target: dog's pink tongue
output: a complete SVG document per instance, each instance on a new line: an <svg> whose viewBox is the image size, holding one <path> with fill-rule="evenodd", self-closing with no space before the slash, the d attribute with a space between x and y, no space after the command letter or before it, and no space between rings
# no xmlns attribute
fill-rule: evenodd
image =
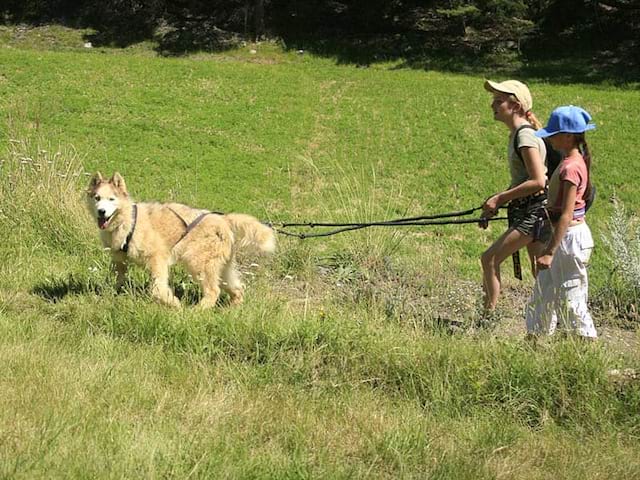
<svg viewBox="0 0 640 480"><path fill-rule="evenodd" d="M108 224L108 220L104 219L98 219L98 224L100 229L104 229L106 228Z"/></svg>

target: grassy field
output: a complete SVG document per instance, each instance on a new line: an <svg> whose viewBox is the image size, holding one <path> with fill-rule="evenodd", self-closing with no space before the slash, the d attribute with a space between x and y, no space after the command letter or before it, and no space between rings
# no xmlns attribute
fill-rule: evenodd
<svg viewBox="0 0 640 480"><path fill-rule="evenodd" d="M591 274L594 310L602 341L589 345L560 337L534 345L524 342L521 312L533 279L513 280L507 263L501 323L494 329L451 332L437 319L447 317L469 324L477 314L480 297L479 254L505 227L495 223L485 232L472 225L363 231L304 241L279 236L279 251L273 259L246 259L242 268L248 286L245 305L202 312L190 307L201 293L178 268L172 282L186 307L176 312L151 301L146 273L134 268L124 294L116 294L107 253L101 249L95 227L84 210L81 196L90 172L122 172L135 199L174 200L216 210L242 211L270 221L362 221L462 210L476 206L509 182L505 159L506 128L493 122L482 76L402 69L382 62L363 69L262 44L216 54L198 54L185 58L159 58L148 44L121 50L83 47L82 32L56 27L37 29L0 28L0 236L0 478L244 478L627 479L640 477L640 384L632 379L608 375L611 369L640 369L637 330L621 329L615 286L620 282L604 238L611 230L614 194L631 213L640 207L637 151L639 90L598 84L555 84L551 79L533 78L534 110L543 119L556 104L579 104L591 112L599 128L590 134L598 199L589 219L597 244Z"/></svg>

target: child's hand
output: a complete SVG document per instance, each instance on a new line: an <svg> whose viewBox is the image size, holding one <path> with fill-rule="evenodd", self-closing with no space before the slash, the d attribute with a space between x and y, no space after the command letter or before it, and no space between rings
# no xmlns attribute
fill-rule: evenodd
<svg viewBox="0 0 640 480"><path fill-rule="evenodd" d="M499 203L498 195L493 195L486 200L482 206L482 212L483 210L482 217L485 218L490 218L496 215L500 206Z"/></svg>
<svg viewBox="0 0 640 480"><path fill-rule="evenodd" d="M553 254L549 253L542 255L538 257L536 257L536 264L537 268L541 270L550 268L553 258Z"/></svg>

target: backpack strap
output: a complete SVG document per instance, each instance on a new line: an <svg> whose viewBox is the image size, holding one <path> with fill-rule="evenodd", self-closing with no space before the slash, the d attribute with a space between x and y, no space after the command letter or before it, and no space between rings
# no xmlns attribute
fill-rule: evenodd
<svg viewBox="0 0 640 480"><path fill-rule="evenodd" d="M520 132L524 129L529 128L535 130L535 129L532 125L528 124L524 124L519 127L516 130L514 134L513 144L515 152L520 159L524 164L524 160L520 151L519 150L519 144L518 137Z"/></svg>
<svg viewBox="0 0 640 480"><path fill-rule="evenodd" d="M523 124L517 128L514 134L513 144L515 152L520 160L524 165L524 160L522 155L519 149L519 143L518 139L520 131L527 128L535 129L532 125L528 124ZM522 272L520 258L519 253L519 249L512 254L512 258L514 273L515 278L522 280Z"/></svg>

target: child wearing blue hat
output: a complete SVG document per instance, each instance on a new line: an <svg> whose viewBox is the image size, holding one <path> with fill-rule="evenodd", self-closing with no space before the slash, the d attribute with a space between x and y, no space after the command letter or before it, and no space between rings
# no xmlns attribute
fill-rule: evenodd
<svg viewBox="0 0 640 480"><path fill-rule="evenodd" d="M590 230L585 221L586 203L591 191L590 171L591 157L584 133L595 128L590 115L582 108L570 105L557 108L552 112L546 127L535 132L536 137L548 138L552 146L563 154L563 159L549 180L548 202L547 209L553 228L552 236L541 255L536 260L538 271L534 291L526 310L527 331L531 334L554 334L559 322L562 327L586 338L597 338L597 333L587 305L588 287L587 266L594 244Z"/></svg>

